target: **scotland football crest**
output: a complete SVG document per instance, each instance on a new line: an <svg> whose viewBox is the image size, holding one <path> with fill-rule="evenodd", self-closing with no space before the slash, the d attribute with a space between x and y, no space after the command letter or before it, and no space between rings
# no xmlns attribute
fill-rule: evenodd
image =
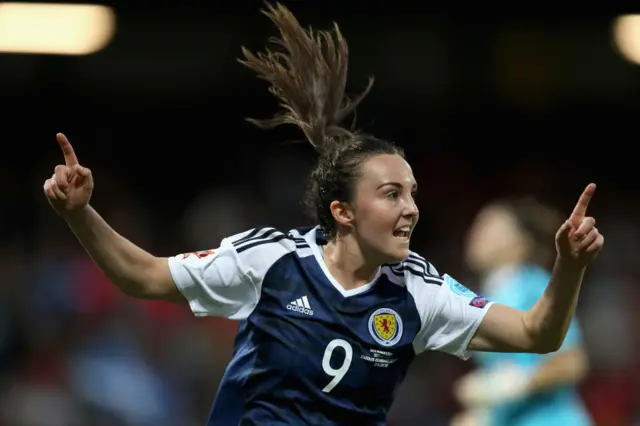
<svg viewBox="0 0 640 426"><path fill-rule="evenodd" d="M403 325L401 317L394 310L386 308L381 308L372 313L369 319L369 331L371 335L377 343L383 346L388 347L392 346L398 343L402 336L403 330Z"/></svg>

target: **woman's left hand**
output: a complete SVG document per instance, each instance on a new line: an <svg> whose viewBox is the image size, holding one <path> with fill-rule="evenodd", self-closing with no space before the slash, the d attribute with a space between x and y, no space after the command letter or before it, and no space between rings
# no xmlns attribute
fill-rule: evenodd
<svg viewBox="0 0 640 426"><path fill-rule="evenodd" d="M595 258L602 248L604 243L604 238L595 226L596 222L594 218L586 216L588 206L595 192L596 188L596 184L589 184L584 190L568 220L562 225L556 235L556 246L558 254L561 260L573 263L580 267L585 267Z"/></svg>

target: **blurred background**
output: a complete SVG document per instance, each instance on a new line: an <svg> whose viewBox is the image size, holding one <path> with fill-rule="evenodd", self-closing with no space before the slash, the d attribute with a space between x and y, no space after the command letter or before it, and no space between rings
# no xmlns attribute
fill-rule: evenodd
<svg viewBox="0 0 640 426"><path fill-rule="evenodd" d="M235 61L242 45L259 50L273 31L256 1L153 0L115 0L103 9L32 9L0 2L0 109L3 118L2 201L0 208L0 422L1 426L202 426L232 349L236 323L213 318L195 319L186 307L127 299L110 286L47 203L40 188L62 159L54 134L60 131L68 135L82 163L92 169L97 183L92 203L118 232L159 256L216 247L223 237L264 223L284 229L307 225L299 205L307 172L313 163L313 153L293 128L262 132L244 121L247 116L261 118L274 114L276 105L263 84ZM420 185L421 222L411 248L473 289L479 281L464 264L463 250L468 227L482 204L503 195L531 194L569 213L587 182L599 184L591 209L607 241L606 249L588 272L578 310L593 367L581 393L598 426L640 425L640 290L639 233L640 202L637 153L640 88L640 17L619 17L630 10L615 10L615 2L566 14L551 6L505 11L496 5L473 9L454 3L285 1L302 22L326 29L336 19L351 46L350 92L363 89L370 74L376 77L374 89L358 111L359 127L404 146ZM452 382L474 366L449 356L428 354L416 360L393 408L389 425L446 425L458 406L451 393Z"/></svg>

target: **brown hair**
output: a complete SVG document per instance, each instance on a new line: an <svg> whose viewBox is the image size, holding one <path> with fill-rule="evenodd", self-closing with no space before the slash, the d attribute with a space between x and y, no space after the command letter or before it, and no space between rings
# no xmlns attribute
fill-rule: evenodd
<svg viewBox="0 0 640 426"><path fill-rule="evenodd" d="M348 68L348 46L338 26L335 22L332 31L316 31L302 28L293 14L283 5L277 3L273 5L268 4L263 12L275 25L281 36L269 38L274 49L266 48L264 52L255 54L243 47L242 52L244 57L240 62L257 73L259 78L266 80L270 85L269 91L278 98L283 111L272 118L262 120L248 119L261 128L272 128L284 124L292 124L300 128L319 155L317 164L310 174L309 184L304 203L310 218L318 223L330 237L335 237L337 231L329 206L333 200L351 202L362 163L372 156L382 154L396 154L404 156L402 150L391 143L342 126L342 122L351 114L373 87L373 78L370 78L365 90L353 99L345 96Z"/></svg>

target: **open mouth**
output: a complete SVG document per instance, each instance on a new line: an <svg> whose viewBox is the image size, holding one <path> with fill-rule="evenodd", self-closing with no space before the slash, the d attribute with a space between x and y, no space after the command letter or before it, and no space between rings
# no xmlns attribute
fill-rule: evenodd
<svg viewBox="0 0 640 426"><path fill-rule="evenodd" d="M408 240L410 236L410 229L406 228L398 228L400 229L396 229L393 233L394 237L401 239Z"/></svg>

